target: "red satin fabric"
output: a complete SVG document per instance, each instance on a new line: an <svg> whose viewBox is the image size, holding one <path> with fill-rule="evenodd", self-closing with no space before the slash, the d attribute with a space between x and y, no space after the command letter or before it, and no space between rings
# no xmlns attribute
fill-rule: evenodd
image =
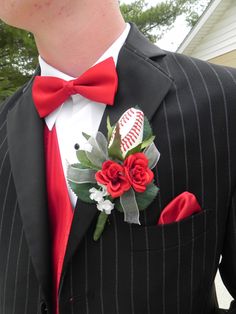
<svg viewBox="0 0 236 314"><path fill-rule="evenodd" d="M53 282L53 291L54 313L59 314L58 303L58 291L60 280L64 257L71 225L73 216L73 209L70 200L66 183L62 165L60 155L56 131L55 126L50 133L46 125L45 127L44 136L46 168L46 180L48 196L48 203L50 226L52 242Z"/></svg>
<svg viewBox="0 0 236 314"><path fill-rule="evenodd" d="M115 94L118 86L118 79L115 64L113 58L111 57L99 63L89 69L77 79L69 81L68 82L59 78L47 76L36 76L33 85L33 100L37 110L41 118L45 117L52 112L63 103L72 95L79 94L91 100L113 106Z"/></svg>
<svg viewBox="0 0 236 314"><path fill-rule="evenodd" d="M201 208L194 194L187 192L183 192L171 201L163 210L159 219L158 224L167 224L179 221L201 211Z"/></svg>

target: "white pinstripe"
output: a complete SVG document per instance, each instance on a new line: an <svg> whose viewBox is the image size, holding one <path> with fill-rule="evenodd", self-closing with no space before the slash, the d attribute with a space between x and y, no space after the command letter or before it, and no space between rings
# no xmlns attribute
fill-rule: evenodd
<svg viewBox="0 0 236 314"><path fill-rule="evenodd" d="M229 125L228 120L229 122L229 116L228 112L227 105L226 97L224 88L222 84L222 82L218 74L215 69L214 69L210 63L208 63L209 66L215 74L219 83L221 88L222 94L224 101L225 119L226 127L227 141L228 159L228 172L229 186L231 186L232 185L231 170L230 146L229 131ZM229 191L228 200L230 199L231 193L230 188Z"/></svg>
<svg viewBox="0 0 236 314"><path fill-rule="evenodd" d="M212 268L212 273L213 275L215 271L215 267L217 256L218 238L218 205L217 203L216 210L216 224L215 229L216 227L215 238L215 245L214 256L214 260ZM213 67L209 64L208 65L209 67L215 75L218 81L221 88L222 94L224 100L225 116L225 120L227 120L228 117L226 105L226 99L223 87L218 75ZM229 174L229 178L228 176L230 186L231 186L231 182L230 163L230 159L229 140L229 134L228 125L228 121L226 121L227 143L228 155ZM228 200L231 192L229 188L229 191Z"/></svg>
<svg viewBox="0 0 236 314"><path fill-rule="evenodd" d="M181 241L180 236L180 225L178 224L178 254L178 262L177 279L177 314L180 314L180 272L181 262L180 264L181 260L181 254L180 239Z"/></svg>
<svg viewBox="0 0 236 314"><path fill-rule="evenodd" d="M3 208L1 216L0 229L0 241L1 243L2 231L3 223L3 219L5 212L6 208L6 204L8 193L10 182L12 174L13 173L9 172L9 176L8 178L6 190L3 204Z"/></svg>
<svg viewBox="0 0 236 314"><path fill-rule="evenodd" d="M7 120L5 120L5 122L1 125L0 130L0 132L7 123Z"/></svg>
<svg viewBox="0 0 236 314"><path fill-rule="evenodd" d="M183 133L184 154L185 163L186 179L186 190L188 190L189 182L189 178L188 163L187 152L186 135L184 123L183 112L181 107L181 103L180 102L178 88L174 81L173 84L173 85L175 89L175 94L179 111L181 120L181 125ZM165 64L169 75L171 75L167 62L165 60ZM174 192L172 196L174 197Z"/></svg>
<svg viewBox="0 0 236 314"><path fill-rule="evenodd" d="M193 271L194 255L194 240L195 242L194 233L194 226L193 215L191 221L192 226L191 231L192 229L192 234L191 251L191 270L190 287L191 291L190 300L190 313L192 313L193 299Z"/></svg>
<svg viewBox="0 0 236 314"><path fill-rule="evenodd" d="M146 282L147 288L147 314L151 314L150 305L150 287L149 289L150 281L150 276L149 261L150 259L149 254L149 243L147 227L146 228L147 222L147 213L148 212L144 211L144 215L145 229L145 233L146 251L146 258L147 268L146 266L147 272L147 284Z"/></svg>
<svg viewBox="0 0 236 314"><path fill-rule="evenodd" d="M5 109L5 102L4 104L3 102L2 107L0 111L0 117L1 115Z"/></svg>
<svg viewBox="0 0 236 314"><path fill-rule="evenodd" d="M117 223L115 214L113 214L114 225L115 239L115 272L115 291L116 309L116 313L119 314L119 306L118 289L118 279L119 281L118 272L118 263L119 259L118 248L118 244L117 227Z"/></svg>
<svg viewBox="0 0 236 314"><path fill-rule="evenodd" d="M166 267L165 260L165 241L164 226L162 229L162 237L163 253L163 287L162 291L163 295L163 309L162 313L165 314L166 312L166 298L165 293L166 285L165 280L166 282L166 270L165 265Z"/></svg>
<svg viewBox="0 0 236 314"><path fill-rule="evenodd" d="M70 294L72 298L74 296L73 289L73 272L72 261L71 259L70 266ZM71 313L74 314L74 310L73 303L71 303Z"/></svg>
<svg viewBox="0 0 236 314"><path fill-rule="evenodd" d="M133 247L133 239L132 226L130 223L129 227L130 233L130 249L131 253L130 254L131 270L131 308L132 314L135 314L134 307L134 264Z"/></svg>
<svg viewBox="0 0 236 314"><path fill-rule="evenodd" d="M170 137L168 123L167 113L166 110L165 101L163 101L163 105L165 120L167 133L168 143L168 147L170 156L170 160L171 176L171 180L172 184L171 189L172 187L172 192L171 194L173 198L175 194L175 188L174 181L175 183L174 174L174 168L173 161L172 150Z"/></svg>
<svg viewBox="0 0 236 314"><path fill-rule="evenodd" d="M89 314L89 307L87 294L88 290L88 266L87 268L88 262L88 249L87 244L88 246L87 239L87 234L85 237L85 289L86 293L85 294L86 310L86 314Z"/></svg>
<svg viewBox="0 0 236 314"><path fill-rule="evenodd" d="M186 176L185 181L186 179L186 190L190 189L189 188L189 175L188 164L189 164L187 156L187 152L186 135L185 128L184 124L183 113L179 97L178 92L177 86L174 83L176 94L177 103L180 113L181 122L182 126L183 134L184 154L185 166Z"/></svg>
<svg viewBox="0 0 236 314"><path fill-rule="evenodd" d="M203 163L202 144L202 137L200 125L200 121L198 112L198 108L195 96L188 76L185 70L174 55L173 56L173 57L177 65L178 65L185 77L191 94L193 101L195 112L197 121L198 137L200 154L200 158L201 176L201 194L203 198L204 188L204 178L203 167Z"/></svg>
<svg viewBox="0 0 236 314"><path fill-rule="evenodd" d="M9 263L10 253L12 242L12 240L13 226L15 222L15 218L17 206L17 202L16 200L13 215L13 216L11 224L10 234L8 250L7 255L7 260L5 273L4 284L3 301L3 311L5 311L5 306L6 292L6 288L8 273Z"/></svg>
<svg viewBox="0 0 236 314"><path fill-rule="evenodd" d="M235 84L236 86L236 80L233 76L231 72L230 73L229 69L225 68L224 69L230 76L232 80Z"/></svg>
<svg viewBox="0 0 236 314"><path fill-rule="evenodd" d="M6 136L0 145L0 150L2 148L7 139L7 136Z"/></svg>
<svg viewBox="0 0 236 314"><path fill-rule="evenodd" d="M29 283L30 275L29 277L30 273L30 255L28 255L28 260L27 273L26 288L26 294L25 305L25 309L24 314L27 314L28 308L29 291Z"/></svg>
<svg viewBox="0 0 236 314"><path fill-rule="evenodd" d="M41 313L40 304L41 295L41 291L39 288L38 295L37 301L38 300L37 302L38 306L37 314L41 314L40 311Z"/></svg>
<svg viewBox="0 0 236 314"><path fill-rule="evenodd" d="M194 60L193 59L189 59L195 67L199 74L201 78L204 85L204 87L206 91L209 105L210 115L210 120L212 136L213 145L214 155L214 159L215 169L214 171L216 175L215 190L216 199L215 200L215 208L217 207L218 201L218 179L217 181L218 176L218 172L217 168L218 162L217 158L216 145L216 141L214 133L213 115L212 108L212 103L209 91L205 80L198 66ZM206 232L204 235L204 248L203 267L203 271L205 271L206 257ZM202 202L202 206L205 207L204 200L203 198ZM205 228L206 226L206 216L205 218Z"/></svg>
<svg viewBox="0 0 236 314"><path fill-rule="evenodd" d="M7 155L9 151L8 148L4 156L0 169L0 175L1 175L4 163L6 159Z"/></svg>
<svg viewBox="0 0 236 314"><path fill-rule="evenodd" d="M100 241L100 293L101 309L101 313L104 314L104 309L103 292L103 240L101 236Z"/></svg>
<svg viewBox="0 0 236 314"><path fill-rule="evenodd" d="M22 229L20 238L20 242L18 252L16 264L16 273L15 280L14 291L13 296L14 294L13 301L13 310L12 314L13 314L17 313L15 312L16 308L16 301L17 289L17 285L19 269L19 263L22 246L23 238L23 227Z"/></svg>

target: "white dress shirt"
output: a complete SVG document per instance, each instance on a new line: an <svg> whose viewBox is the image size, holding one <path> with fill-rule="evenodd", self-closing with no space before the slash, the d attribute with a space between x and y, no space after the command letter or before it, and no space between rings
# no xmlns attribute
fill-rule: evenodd
<svg viewBox="0 0 236 314"><path fill-rule="evenodd" d="M68 164L77 163L75 144L79 144L81 149L86 148L86 141L82 135L82 131L90 135L95 136L97 132L101 122L106 106L105 104L97 103L90 100L80 95L73 95L57 109L47 116L45 121L50 131L55 124L56 127L58 140L61 157L65 178ZM131 26L127 24L125 29L118 39L108 48L95 64L100 62L112 56L116 65L120 50L124 43L128 35ZM75 79L61 72L48 64L39 56L39 62L41 70L41 76L54 76L68 81L73 79ZM74 208L75 206L77 197L68 186L69 195Z"/></svg>

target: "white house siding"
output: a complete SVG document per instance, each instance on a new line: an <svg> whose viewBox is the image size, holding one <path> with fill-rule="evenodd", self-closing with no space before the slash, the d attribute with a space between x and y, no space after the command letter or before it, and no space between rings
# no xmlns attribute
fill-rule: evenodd
<svg viewBox="0 0 236 314"><path fill-rule="evenodd" d="M213 24L211 28L209 29L207 34L203 37L196 48L192 51L191 56L205 60L209 60L236 49L236 0L233 0L228 8L223 15L219 18L218 22Z"/></svg>

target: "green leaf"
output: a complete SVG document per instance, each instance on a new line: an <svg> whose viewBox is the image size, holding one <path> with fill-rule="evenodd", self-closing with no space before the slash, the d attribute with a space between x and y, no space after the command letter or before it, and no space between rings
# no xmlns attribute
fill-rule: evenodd
<svg viewBox="0 0 236 314"><path fill-rule="evenodd" d="M99 131L98 131L96 135L95 141L96 139L96 145L100 151L100 155L103 155L104 158L108 159L108 143L107 139L104 135L104 134ZM91 139L87 142L91 145L92 145L92 148L94 148L94 144L95 144Z"/></svg>
<svg viewBox="0 0 236 314"><path fill-rule="evenodd" d="M136 146L127 152L125 156L125 159L129 156L131 155L142 151L142 143L140 143L140 144Z"/></svg>
<svg viewBox="0 0 236 314"><path fill-rule="evenodd" d="M154 140L155 140L155 136L152 136L148 138L142 142L141 148L144 149L150 145L151 145Z"/></svg>
<svg viewBox="0 0 236 314"><path fill-rule="evenodd" d="M87 151L86 150L86 155L90 162L94 165L99 169L101 169L103 164L108 158L108 152L103 152L101 148L97 145L97 143L95 139L91 137L89 141L89 144L91 144L92 148L91 152Z"/></svg>
<svg viewBox="0 0 236 314"><path fill-rule="evenodd" d="M86 140L89 140L91 136L84 132L82 132L82 134Z"/></svg>
<svg viewBox="0 0 236 314"><path fill-rule="evenodd" d="M121 150L121 137L119 129L119 124L117 124L115 130L115 134L114 139L111 146L108 149L108 153L111 158L116 159L123 160L123 158Z"/></svg>
<svg viewBox="0 0 236 314"><path fill-rule="evenodd" d="M86 156L91 163L97 168L101 169L103 164L107 159L108 161L108 143L106 138L101 132L97 132L97 134L95 138L91 136L87 143L89 143L91 147L91 151L87 151L85 152Z"/></svg>
<svg viewBox="0 0 236 314"><path fill-rule="evenodd" d="M90 168L95 170L99 170L101 169L97 167L97 166L92 163L91 162L88 158L85 151L81 150L79 150L76 152L77 158L83 167L88 168Z"/></svg>
<svg viewBox="0 0 236 314"><path fill-rule="evenodd" d="M108 138L108 143L110 141L112 134L113 131L115 126L112 126L110 122L110 118L111 117L107 116L107 124Z"/></svg>
<svg viewBox="0 0 236 314"><path fill-rule="evenodd" d="M93 236L94 241L97 241L100 237L104 230L108 217L108 216L105 212L101 212L98 217L95 230Z"/></svg>
<svg viewBox="0 0 236 314"><path fill-rule="evenodd" d="M136 192L136 200L140 211L144 210L150 205L157 195L159 190L159 188L153 183L152 183L148 185L146 191L141 193Z"/></svg>
<svg viewBox="0 0 236 314"><path fill-rule="evenodd" d="M82 169L86 169L88 168L84 166L80 163L76 163L78 164L71 164L70 166L74 167L75 168Z"/></svg>
<svg viewBox="0 0 236 314"><path fill-rule="evenodd" d="M141 110L142 112L142 110L139 105L135 105L134 109L135 108L137 110Z"/></svg>
<svg viewBox="0 0 236 314"><path fill-rule="evenodd" d="M122 206L120 202L120 198L116 198L115 201L115 207L119 212L123 212L123 210Z"/></svg>
<svg viewBox="0 0 236 314"><path fill-rule="evenodd" d="M144 118L144 126L143 135L143 139L144 141L152 136L153 134L151 126L146 116Z"/></svg>
<svg viewBox="0 0 236 314"><path fill-rule="evenodd" d="M93 184L85 183L87 184L78 184L68 181L68 183L72 190L79 199L86 203L95 204L95 202L94 201L90 199L90 194L89 189L90 189L94 187L98 188L98 186Z"/></svg>

